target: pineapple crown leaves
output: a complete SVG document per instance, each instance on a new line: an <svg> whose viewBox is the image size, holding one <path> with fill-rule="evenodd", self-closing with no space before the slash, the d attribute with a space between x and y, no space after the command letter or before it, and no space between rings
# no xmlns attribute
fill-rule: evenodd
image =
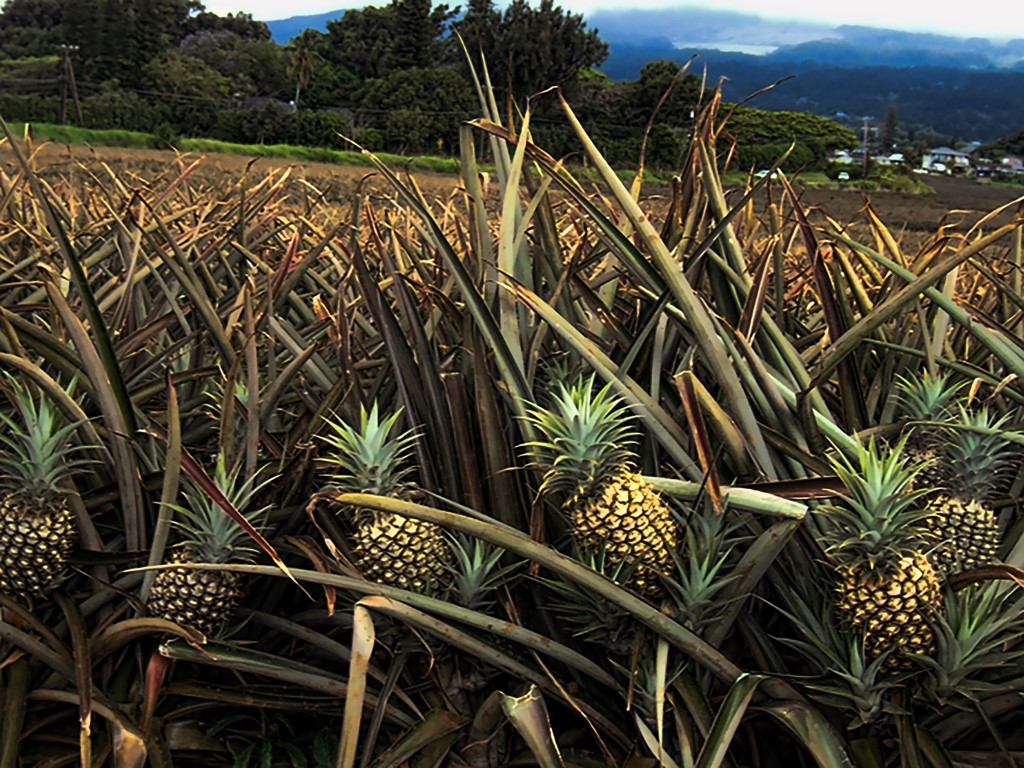
<svg viewBox="0 0 1024 768"><path fill-rule="evenodd" d="M582 585L569 581L536 577L537 581L551 590L546 603L558 620L573 636L603 641L627 634L637 626L631 615L626 609L599 596ZM601 573L616 581L619 573L609 572L614 570L621 571L627 568L620 562L616 569L608 569L601 553L577 553L577 559L596 572Z"/></svg>
<svg viewBox="0 0 1024 768"><path fill-rule="evenodd" d="M319 459L320 464L328 468L330 478L344 491L395 497L401 497L408 486L407 478L415 468L409 459L418 436L414 429L394 435L395 428L403 410L399 409L381 422L378 405L375 401L369 412L361 405L359 427L353 427L340 421L325 420L331 432L319 438L335 451L330 455Z"/></svg>
<svg viewBox="0 0 1024 768"><path fill-rule="evenodd" d="M1003 479L1017 453L1014 447L1014 442L1021 442L1024 435L1006 428L1011 415L996 416L986 407L969 409L960 404L958 411L958 419L943 427L944 439L942 445L943 464L947 469L945 483L954 494L963 499L986 499Z"/></svg>
<svg viewBox="0 0 1024 768"><path fill-rule="evenodd" d="M502 567L501 560L506 553L504 549L461 533L452 538L452 550L454 554L454 563L447 566L452 575L452 592L448 599L470 610L482 610L494 604L498 588L508 583L519 569L521 562L517 561Z"/></svg>
<svg viewBox="0 0 1024 768"><path fill-rule="evenodd" d="M1024 646L1019 642L1024 636L1024 616L1021 596L1015 591L1007 591L995 584L981 584L945 594L945 608L936 618L936 653L919 660L928 668L935 693L941 696L968 695L972 692L995 691L999 684L1000 670L1012 675L1024 661Z"/></svg>
<svg viewBox="0 0 1024 768"><path fill-rule="evenodd" d="M631 464L635 456L633 448L639 436L630 424L630 414L622 400L612 394L610 383L594 393L594 376L580 378L570 386L559 383L550 409L528 403L525 417L545 439L527 443L522 446L531 465L546 470L540 489L542 493L557 491L573 492L586 488L619 469Z"/></svg>
<svg viewBox="0 0 1024 768"><path fill-rule="evenodd" d="M246 381L239 379L229 382L227 375L221 370L219 376L213 376L208 379L209 388L204 395L206 401L203 406L207 413L216 420L221 419L221 414L225 407L226 399L229 391L228 387L230 382L237 401L243 404L247 404L249 399L249 393Z"/></svg>
<svg viewBox="0 0 1024 768"><path fill-rule="evenodd" d="M886 699L892 689L899 687L899 683L881 672L888 654L883 654L871 659L864 648L863 638L845 630L836 623L829 596L823 589L823 580L791 577L783 586L777 610L792 622L798 636L779 638L780 642L798 652L816 668L823 678L821 682L809 681L806 685L815 699L832 707L856 712L858 722L867 723L875 719L886 707Z"/></svg>
<svg viewBox="0 0 1024 768"><path fill-rule="evenodd" d="M665 577L665 583L679 610L679 621L692 630L699 631L715 618L727 604L721 592L737 578L738 574L726 571L734 564L734 551L741 538L737 535L740 524L726 525L726 516L714 514L709 502L706 510L699 509L689 518L685 528L685 557L673 552L676 562L676 573Z"/></svg>
<svg viewBox="0 0 1024 768"><path fill-rule="evenodd" d="M71 474L75 468L94 463L86 459L71 459L72 455L85 447L72 443L72 436L78 428L79 423L68 423L63 415L48 397L42 395L37 401L24 386L9 374L5 374L19 419L0 412L0 483L11 486L17 493L32 497L46 496L57 487L61 479Z"/></svg>
<svg viewBox="0 0 1024 768"><path fill-rule="evenodd" d="M897 376L897 398L905 415L914 421L946 421L952 417L952 408L959 393L964 386L964 382L950 383L948 374L933 375L926 371L919 376Z"/></svg>
<svg viewBox="0 0 1024 768"><path fill-rule="evenodd" d="M633 698L632 707L652 724L656 721L660 700L664 699L665 690L671 690L686 670L686 662L670 656L663 671L658 670L656 649L646 642L637 653L631 654L627 664L613 657L608 660L611 666L623 680L630 680L630 691ZM674 763L664 763L670 766Z"/></svg>
<svg viewBox="0 0 1024 768"><path fill-rule="evenodd" d="M248 545L249 535L224 510L195 484L188 483L183 492L185 505L172 505L179 517L172 522L182 532L181 543L192 549L197 561L213 563L244 562L251 559L257 550ZM241 464L227 471L224 455L219 454L212 478L217 487L231 503L257 530L261 530L268 507L248 509L257 493L274 478L268 477L259 481L259 472L239 483Z"/></svg>
<svg viewBox="0 0 1024 768"><path fill-rule="evenodd" d="M933 514L925 510L921 502L928 489L911 490L910 485L918 467L911 468L902 452L905 439L891 448L881 446L872 439L867 445L859 444L854 462L841 454L832 461L833 469L846 488L848 494L840 501L827 504L821 508L831 526L827 536L830 555L845 561L864 561L872 568L892 556L905 552L927 538L925 522Z"/></svg>

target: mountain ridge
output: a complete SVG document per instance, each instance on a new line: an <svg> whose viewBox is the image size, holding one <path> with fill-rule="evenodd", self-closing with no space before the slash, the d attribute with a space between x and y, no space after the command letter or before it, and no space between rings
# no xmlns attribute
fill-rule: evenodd
<svg viewBox="0 0 1024 768"><path fill-rule="evenodd" d="M690 72L707 73L709 83L721 82L725 99L739 102L758 92L754 105L765 109L806 111L858 126L866 117L879 122L893 105L906 125L946 136L991 141L1024 127L1024 101L1013 96L1024 91L1024 39L1001 40L864 26L782 22L747 13L690 7L663 9L597 11L584 17L609 45L610 55L599 69L612 81L636 80L645 64L662 58L683 64L692 58ZM341 10L267 22L276 41L285 41L308 27L324 30L329 20L341 17ZM784 79L781 86L763 90ZM749 49L764 51L753 56Z"/></svg>
<svg viewBox="0 0 1024 768"><path fill-rule="evenodd" d="M630 43L639 40L667 39L677 46L686 43L712 49L717 44L739 43L745 45L783 48L816 41L838 40L853 44L924 50L982 51L988 57L1013 56L1024 59L1024 38L1014 38L1000 44L991 38L975 36L957 36L932 32L919 32L864 25L833 25L795 20L777 20L750 13L693 6L679 6L674 8L599 10L584 16L588 25L598 30L602 38L610 43ZM338 9L317 14L299 15L266 21L275 42L284 43L307 28L325 31L327 22L341 17L346 9ZM686 30L684 34L666 34L666 30ZM648 34L651 29L659 30L658 34Z"/></svg>

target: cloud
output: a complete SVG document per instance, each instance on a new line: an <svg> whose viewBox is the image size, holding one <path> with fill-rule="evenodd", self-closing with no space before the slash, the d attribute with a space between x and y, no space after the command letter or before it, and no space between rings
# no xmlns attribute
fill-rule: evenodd
<svg viewBox="0 0 1024 768"><path fill-rule="evenodd" d="M775 0L771 4L758 0L718 0L714 2L681 2L673 0L563 0L560 5L575 12L587 13L607 9L641 10L687 6L711 8L715 10L734 10L770 18L826 23L832 25L851 24L914 31L932 31L959 36L979 36L997 38L1024 37L1024 14L1000 13L998 7L989 7L991 3L974 4L971 13L936 13L934 7L923 6L915 0L861 0L855 3L826 3L819 0ZM291 16L321 13L338 9L386 4L389 0L378 0L368 3L361 0L295 0L285 5L278 0L205 0L206 9L218 13L246 11L259 19L270 20ZM457 0L448 0L449 5L465 4Z"/></svg>

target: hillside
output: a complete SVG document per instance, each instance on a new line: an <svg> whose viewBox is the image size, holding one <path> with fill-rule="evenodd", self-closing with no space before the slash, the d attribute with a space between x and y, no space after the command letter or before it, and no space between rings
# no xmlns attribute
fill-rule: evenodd
<svg viewBox="0 0 1024 768"><path fill-rule="evenodd" d="M707 72L709 82L722 81L725 99L741 101L779 81L786 81L758 96L753 105L766 109L806 111L858 125L866 117L879 124L893 105L905 129L928 135L932 142L942 137L992 141L1024 125L1024 101L1008 96L1024 90L1024 39L1005 42L859 26L824 27L804 24L786 24L749 15L684 9L599 12L587 18L610 44L610 55L600 68L614 81L634 78L648 61L667 58L681 64L695 55L690 71ZM654 30L666 30L658 36L643 36Z"/></svg>
<svg viewBox="0 0 1024 768"><path fill-rule="evenodd" d="M588 15L586 20L610 46L609 56L599 69L614 81L635 80L646 63L664 58L682 64L696 54L690 70L699 74L706 68L710 83L722 80L725 98L739 101L783 79L788 81L759 96L753 104L766 109L806 111L858 124L866 117L880 122L892 103L905 127L944 137L991 141L1024 126L1024 101L1007 96L1024 92L1024 39L1005 42L860 26L830 26L767 19L751 14L690 7L663 9L605 10ZM301 16L267 22L276 41L285 42L306 27L325 29L327 21L343 14L343 10L310 16Z"/></svg>
<svg viewBox="0 0 1024 768"><path fill-rule="evenodd" d="M266 21L267 26L270 30L272 39L279 44L285 44L306 29L326 30L328 22L344 15L344 8L319 14L294 16L286 18Z"/></svg>

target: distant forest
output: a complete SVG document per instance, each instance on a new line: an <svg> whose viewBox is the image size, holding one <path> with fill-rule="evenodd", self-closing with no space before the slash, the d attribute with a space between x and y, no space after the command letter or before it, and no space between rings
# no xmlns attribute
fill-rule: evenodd
<svg viewBox="0 0 1024 768"><path fill-rule="evenodd" d="M694 110L704 96L697 73L677 78L679 64L664 59L645 63L634 80L613 81L596 69L608 57L608 46L583 18L545 0L536 5L518 0L499 10L491 0L472 0L460 11L425 0L393 0L389 5L348 11L323 31L306 30L281 46L272 40L266 24L245 14L214 15L193 0L8 0L0 13L0 114L7 120L54 122L150 132L169 144L179 135L202 136L243 143L285 143L350 149L342 135L370 149L407 153L455 154L460 123L480 115L471 72L453 29L458 31L477 64L482 52L500 105L510 105L558 84L585 126L611 161L623 167L638 162L644 130L663 94L676 82L652 125L646 160L654 168L676 168L687 145ZM855 146L857 135L827 119L799 113L740 109L731 125L741 167L765 167L796 142L787 164L791 169L822 166L833 148ZM580 150L551 93L535 98L532 128L536 141L553 155L569 155Z"/></svg>

